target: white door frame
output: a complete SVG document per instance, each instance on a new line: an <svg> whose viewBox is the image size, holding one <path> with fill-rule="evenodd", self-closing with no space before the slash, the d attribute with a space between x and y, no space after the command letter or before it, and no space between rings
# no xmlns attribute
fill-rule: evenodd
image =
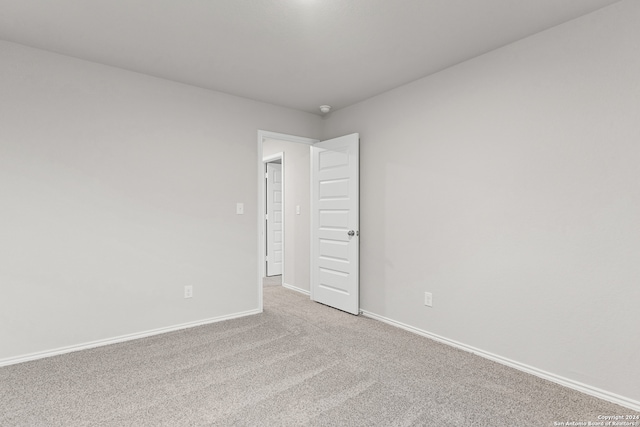
<svg viewBox="0 0 640 427"><path fill-rule="evenodd" d="M266 164L279 160L281 161L281 178L282 186L281 184L282 204L282 281L284 284L284 271L285 261L284 257L285 243L284 235L285 223L284 211L285 201L285 190L284 186L285 172L285 160L284 152L280 152L263 158L263 177L266 170ZM266 277L267 273L266 258L266 252L262 262L263 269L262 276ZM267 235L266 231L262 234L263 242L263 248L266 248L267 242ZM266 211L267 200L265 199L262 209ZM266 187L265 189L265 195L266 193ZM264 214L263 216L263 222L264 220Z"/></svg>
<svg viewBox="0 0 640 427"><path fill-rule="evenodd" d="M258 206L259 206L257 218L258 224L258 255L257 259L259 264L258 269L257 281L258 293L258 308L259 312L263 312L263 279L265 271L265 234L264 207L266 203L266 188L264 176L263 146L264 140L271 139L305 144L310 146L320 141L319 140L267 131L258 130L257 147L258 157L257 161L258 179ZM284 202L283 205L283 249L284 251L284 240L285 238L284 223L286 216L284 213ZM284 160L283 158L283 195L284 193ZM285 256L283 252L283 269Z"/></svg>

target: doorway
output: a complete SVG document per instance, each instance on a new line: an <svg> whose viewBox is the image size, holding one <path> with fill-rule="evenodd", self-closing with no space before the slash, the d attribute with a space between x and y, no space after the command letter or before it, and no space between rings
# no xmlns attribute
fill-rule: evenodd
<svg viewBox="0 0 640 427"><path fill-rule="evenodd" d="M281 285L309 296L310 230L310 209L309 205L310 191L310 146L319 141L314 139L264 131L258 131L259 185L259 213L258 224L259 246L258 259L260 264L258 284L259 292L259 309L263 307L263 285ZM268 189L269 180L267 168L275 166L280 161L282 182L281 211L281 235L277 235L277 226L273 228L279 220L274 213L269 213L269 200L277 201L276 195ZM279 239L281 242L281 276L277 276L277 266L272 270L269 262L275 259L271 256L277 256L278 247L269 247ZM270 225L269 218L275 219ZM277 257L274 263L280 262Z"/></svg>
<svg viewBox="0 0 640 427"><path fill-rule="evenodd" d="M272 244L281 242L282 286L307 294L313 300L355 315L359 314L359 139L358 133L323 141L263 131L258 131L259 173L259 205L258 226L259 232L258 259L260 263L258 283L259 309L263 310L263 280L273 276L277 271L278 266L274 264L272 273L270 262L280 249ZM278 171L275 165L267 166L281 158L282 196L276 196L276 190L269 189L269 177ZM280 221L268 221L278 215L274 209L272 199L281 204L282 229L274 228Z"/></svg>

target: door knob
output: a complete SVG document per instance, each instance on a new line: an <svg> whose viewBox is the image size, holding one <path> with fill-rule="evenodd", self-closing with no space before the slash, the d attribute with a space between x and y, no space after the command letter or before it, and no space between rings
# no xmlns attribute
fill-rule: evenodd
<svg viewBox="0 0 640 427"><path fill-rule="evenodd" d="M348 232L348 236L353 237L355 235L355 231L354 230L351 230Z"/></svg>

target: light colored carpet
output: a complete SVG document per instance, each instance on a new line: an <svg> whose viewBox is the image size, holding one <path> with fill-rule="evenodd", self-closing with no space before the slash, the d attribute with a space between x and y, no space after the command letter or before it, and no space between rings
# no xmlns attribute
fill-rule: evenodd
<svg viewBox="0 0 640 427"><path fill-rule="evenodd" d="M276 275L278 276L264 277L263 280L263 284L265 287L268 286L281 286L282 284L282 275Z"/></svg>
<svg viewBox="0 0 640 427"><path fill-rule="evenodd" d="M278 286L266 286L264 290L265 313L257 315L56 357L0 368L0 426L286 426L291 425L340 426L553 426L555 421L596 421L599 414L629 414L633 412L370 319L352 316L309 301L308 297Z"/></svg>

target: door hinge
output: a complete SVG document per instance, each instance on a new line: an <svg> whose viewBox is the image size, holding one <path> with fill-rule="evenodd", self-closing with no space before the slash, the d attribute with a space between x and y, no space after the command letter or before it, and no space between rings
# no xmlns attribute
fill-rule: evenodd
<svg viewBox="0 0 640 427"><path fill-rule="evenodd" d="M265 220L268 220L268 214L265 214Z"/></svg>
<svg viewBox="0 0 640 427"><path fill-rule="evenodd" d="M268 179L268 172L265 172L265 179Z"/></svg>

